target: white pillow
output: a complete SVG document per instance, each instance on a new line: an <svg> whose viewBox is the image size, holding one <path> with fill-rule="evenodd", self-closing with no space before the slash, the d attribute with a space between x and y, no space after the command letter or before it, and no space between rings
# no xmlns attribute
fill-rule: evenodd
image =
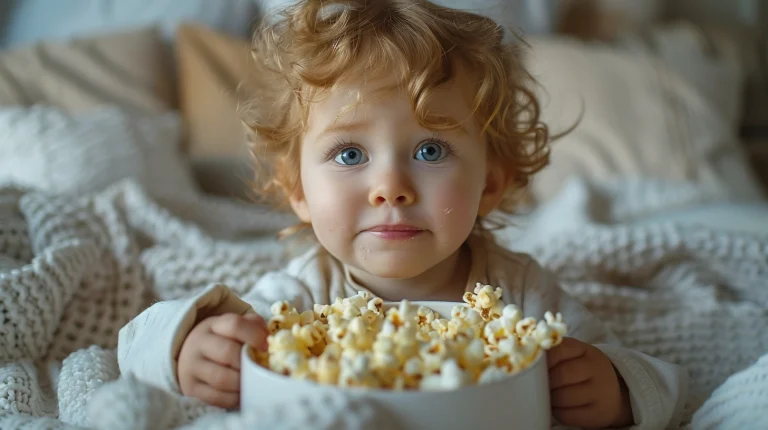
<svg viewBox="0 0 768 430"><path fill-rule="evenodd" d="M36 106L29 108L12 108L0 109L0 182L9 182L54 193L78 193L98 191L122 179L134 178L144 185L151 194L162 195L195 193L195 186L188 167L178 153L181 134L181 120L175 112L157 116L135 117L116 107L108 107L82 114L69 114L52 107Z"/></svg>

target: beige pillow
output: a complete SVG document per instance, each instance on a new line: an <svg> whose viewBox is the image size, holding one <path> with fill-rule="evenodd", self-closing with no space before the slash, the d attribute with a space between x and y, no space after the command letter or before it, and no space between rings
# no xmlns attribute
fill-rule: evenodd
<svg viewBox="0 0 768 430"><path fill-rule="evenodd" d="M155 29L148 28L135 31L95 36L67 42L41 43L0 53L0 106L46 104L70 112L84 111L107 104L117 105L126 110L145 113L159 113L175 107L175 90L166 47Z"/></svg>
<svg viewBox="0 0 768 430"><path fill-rule="evenodd" d="M245 129L241 122L241 115L239 109L243 103L251 101L247 95L250 89L249 78L254 63L251 55L249 42L216 32L200 25L192 24L185 24L179 27L176 45L180 108L186 123L186 148L192 158L208 157L243 156L247 153Z"/></svg>
<svg viewBox="0 0 768 430"><path fill-rule="evenodd" d="M583 114L583 118L574 131L552 145L552 163L534 178L532 189L537 201L550 199L571 176L579 176L591 179L604 179L620 177L645 177L658 179L694 181L722 194L743 198L760 198L761 190L727 119L722 117L695 88L659 61L649 56L624 52L602 45L591 45L565 38L531 40L532 50L527 61L530 71L541 85L542 118L555 134L566 129Z"/></svg>

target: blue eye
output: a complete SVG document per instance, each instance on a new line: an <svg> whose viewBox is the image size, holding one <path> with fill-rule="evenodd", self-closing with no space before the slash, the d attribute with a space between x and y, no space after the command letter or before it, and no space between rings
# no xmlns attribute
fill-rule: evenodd
<svg viewBox="0 0 768 430"><path fill-rule="evenodd" d="M351 166L360 164L368 160L364 152L358 148L352 147L348 147L339 152L337 156L334 159L335 162L342 165L349 165Z"/></svg>
<svg viewBox="0 0 768 430"><path fill-rule="evenodd" d="M446 152L441 144L429 142L424 144L417 149L415 156L416 159L428 162L435 162L440 160L445 157Z"/></svg>

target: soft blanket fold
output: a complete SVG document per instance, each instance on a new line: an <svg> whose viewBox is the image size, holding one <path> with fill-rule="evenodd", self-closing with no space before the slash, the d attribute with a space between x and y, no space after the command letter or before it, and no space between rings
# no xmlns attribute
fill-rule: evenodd
<svg viewBox="0 0 768 430"><path fill-rule="evenodd" d="M119 379L114 350L117 330L153 300L188 296L211 282L224 282L237 291L245 291L266 271L279 267L284 261L283 247L271 237L274 231L292 220L246 205L206 197L151 200L135 182L124 182L89 197L53 196L8 187L0 189L0 429L145 428L269 428L279 422L282 429L323 422L342 428L360 428L371 422L386 422L380 412L348 399L303 399L307 416L269 411L227 414L189 399L163 393L126 375ZM617 224L663 208L707 200L709 196L695 187L636 181L597 185L573 181L556 199L522 222L524 235L511 229L498 233L499 240L511 248L529 252L561 276L564 286L607 322L627 346L688 367L691 379L683 422L696 428L736 428L733 423L749 422L766 429L765 418L743 404L766 404L765 359L755 363L768 349L768 238L667 224L629 226Z"/></svg>

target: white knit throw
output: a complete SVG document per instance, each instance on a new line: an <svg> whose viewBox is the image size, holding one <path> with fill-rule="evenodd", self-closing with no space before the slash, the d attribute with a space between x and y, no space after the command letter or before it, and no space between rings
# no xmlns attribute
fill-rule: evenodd
<svg viewBox="0 0 768 430"><path fill-rule="evenodd" d="M281 247L269 233L291 221L258 209L204 196L193 200L152 201L134 182L124 182L89 197L51 196L7 187L0 189L0 429L183 429L366 428L388 422L373 406L345 398L297 399L301 407L227 414L196 401L166 393L128 376L119 378L114 350L117 330L153 300L188 296L211 282L222 282L243 293L263 273L285 262ZM503 232L498 238L508 246L532 252L543 264L559 274L565 287L608 324L627 346L688 367L691 378L683 428L721 429L768 428L768 418L760 412L768 405L768 358L758 359L768 351L768 238L673 225L625 226L612 224L642 213L708 198L697 188L642 182L625 182L602 186L574 183L540 213L526 238L513 242ZM601 214L603 224L597 224L591 214Z"/></svg>

